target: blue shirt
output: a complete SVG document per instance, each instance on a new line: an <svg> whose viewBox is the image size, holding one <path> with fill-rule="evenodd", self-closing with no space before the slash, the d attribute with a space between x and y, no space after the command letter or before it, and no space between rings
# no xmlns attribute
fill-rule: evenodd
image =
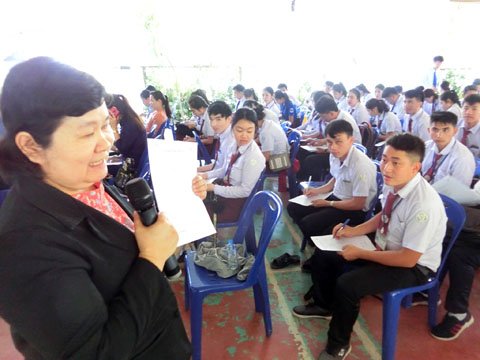
<svg viewBox="0 0 480 360"><path fill-rule="evenodd" d="M296 105L293 102L289 101L281 105L282 118L285 120L289 120L289 116L293 116L293 121L295 121L296 117L297 109Z"/></svg>

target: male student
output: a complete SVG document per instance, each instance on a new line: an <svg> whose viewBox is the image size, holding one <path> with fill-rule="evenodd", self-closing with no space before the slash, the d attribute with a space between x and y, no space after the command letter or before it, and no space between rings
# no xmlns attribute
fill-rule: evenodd
<svg viewBox="0 0 480 360"><path fill-rule="evenodd" d="M215 101L209 105L207 112L209 115L210 121L210 125L218 137L215 146L214 162L212 164L197 168L197 172L203 172L202 176L204 179L208 179L216 177L221 178L223 177L225 172L224 167L236 145L234 136L231 131L232 110L228 104L223 101Z"/></svg>
<svg viewBox="0 0 480 360"><path fill-rule="evenodd" d="M436 91L439 86L441 82L440 74L439 70L444 60L445 59L441 56L435 56L433 59L433 67L429 69L429 70L426 75L423 82L425 88L430 88Z"/></svg>
<svg viewBox="0 0 480 360"><path fill-rule="evenodd" d="M312 260L313 302L307 305L296 306L293 310L295 316L307 318L331 318L327 345L318 359L344 359L351 350L350 338L353 327L359 313L360 299L367 295L382 293L387 291L424 284L432 273L436 271L441 261L442 243L446 230L447 220L443 204L438 194L420 174L421 164L425 149L423 141L416 136L406 133L392 136L387 140L381 163L381 169L385 184L383 190L382 206L384 210L366 222L354 227L338 225L333 228L333 235L337 238L358 236L376 232L375 239L377 251L364 250L352 245L346 245L340 253L316 250ZM347 262L353 262L361 266L349 272L343 272L344 266Z"/></svg>
<svg viewBox="0 0 480 360"><path fill-rule="evenodd" d="M455 137L470 150L476 158L480 158L480 95L476 94L472 94L465 98L462 110L463 121L459 125L459 129Z"/></svg>
<svg viewBox="0 0 480 360"><path fill-rule="evenodd" d="M353 130L351 124L345 120L337 120L331 122L325 129L329 153L330 171L332 178L327 184L317 188L310 188L305 191L306 196L312 196L332 192L326 199L313 200L313 205L309 207L290 202L286 210L300 228L304 236L308 238L314 235L322 235L331 233L333 227L337 224L339 220L343 221L350 217L351 224L358 224L364 221L366 213L377 191L376 178L376 166L369 158L354 146Z"/></svg>
<svg viewBox="0 0 480 360"><path fill-rule="evenodd" d="M425 157L422 164L422 173L425 179L431 184L437 182L446 176L451 176L463 183L468 187L471 185L476 165L472 154L467 147L454 137L457 132L457 117L454 113L445 111L435 112L431 115L430 127L429 131L432 140L427 141L425 144L426 149L425 153Z"/></svg>
<svg viewBox="0 0 480 360"><path fill-rule="evenodd" d="M246 100L243 93L245 89L244 85L238 84L233 87L233 92L234 96L237 100L236 107L235 105L235 110L236 112L239 108L243 107L243 104L245 101Z"/></svg>
<svg viewBox="0 0 480 360"><path fill-rule="evenodd" d="M396 115L401 121L405 115L405 106L404 101L405 99L403 95L399 94L398 90L393 87L387 87L382 91L382 96L389 104L391 106L390 111Z"/></svg>
<svg viewBox="0 0 480 360"><path fill-rule="evenodd" d="M411 133L419 137L423 140L426 141L430 140L430 135L428 130L430 123L430 116L424 111L422 107L424 99L423 91L416 89L405 91L405 112L406 114L404 118L403 131Z"/></svg>

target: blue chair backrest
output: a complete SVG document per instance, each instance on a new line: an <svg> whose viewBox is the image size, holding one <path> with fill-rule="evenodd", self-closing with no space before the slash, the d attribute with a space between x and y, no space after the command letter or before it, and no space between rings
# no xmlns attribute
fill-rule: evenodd
<svg viewBox="0 0 480 360"><path fill-rule="evenodd" d="M291 127L291 123L288 121L283 121L285 122L281 123L281 127L282 127L285 133L287 133L290 129L291 131L290 125Z"/></svg>
<svg viewBox="0 0 480 360"><path fill-rule="evenodd" d="M300 144L301 138L302 136L300 132L296 130L292 130L288 137L288 142L291 147L290 156L290 160L292 164L297 154Z"/></svg>
<svg viewBox="0 0 480 360"><path fill-rule="evenodd" d="M198 147L200 151L201 159L205 160L205 164L210 164L211 162L211 158L205 146L201 141L200 137L194 132L195 139L198 145Z"/></svg>
<svg viewBox="0 0 480 360"><path fill-rule="evenodd" d="M168 128L170 130L173 137L173 140L175 140L175 133L173 120L167 118L167 119L162 125L159 132L159 135L156 136L155 139L165 139L165 133Z"/></svg>
<svg viewBox="0 0 480 360"><path fill-rule="evenodd" d="M479 158L475 158L476 164L476 168L474 173L474 177L480 177L480 160Z"/></svg>
<svg viewBox="0 0 480 360"><path fill-rule="evenodd" d="M360 144L356 143L352 144L358 149L362 151L365 154L367 154L367 150L366 147Z"/></svg>
<svg viewBox="0 0 480 360"><path fill-rule="evenodd" d="M152 130L151 128L150 132L147 133L147 138L155 138L155 132L157 125L153 125Z"/></svg>
<svg viewBox="0 0 480 360"><path fill-rule="evenodd" d="M270 191L261 191L256 193L246 208L244 215L240 218L240 222L234 237L234 243L242 243L246 237L247 231L253 221L253 217L258 209L263 209L263 220L258 245L254 238L250 241L246 242L247 251L255 256L255 260L246 282L253 281L259 269L259 266L263 264L265 253L276 225L280 219L283 208L280 198L274 193Z"/></svg>
<svg viewBox="0 0 480 360"><path fill-rule="evenodd" d="M381 173L382 172L377 172L376 175L377 192L375 197L373 198L368 211L367 212L365 220L367 221L367 220L371 219L374 215L374 211L377 204L379 200L379 197L382 192L383 188L383 177Z"/></svg>

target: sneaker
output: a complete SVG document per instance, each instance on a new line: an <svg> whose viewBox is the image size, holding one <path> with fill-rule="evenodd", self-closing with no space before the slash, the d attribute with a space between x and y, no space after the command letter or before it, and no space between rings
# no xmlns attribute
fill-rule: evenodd
<svg viewBox="0 0 480 360"><path fill-rule="evenodd" d="M332 315L330 311L324 309L318 306L313 303L308 303L310 304L304 305L295 306L292 311L295 316L301 318L316 318L331 319Z"/></svg>
<svg viewBox="0 0 480 360"><path fill-rule="evenodd" d="M411 306L428 306L428 293L426 292L421 291L421 292L414 293L412 297L412 301ZM441 301L440 296L437 301L437 305L441 305Z"/></svg>
<svg viewBox="0 0 480 360"><path fill-rule="evenodd" d="M351 345L346 345L348 346L343 347L331 354L325 349L322 351L318 359L319 360L327 360L340 359L344 359L348 356L351 351Z"/></svg>
<svg viewBox="0 0 480 360"><path fill-rule="evenodd" d="M446 341L450 341L455 339L468 327L473 324L474 320L473 316L469 312L463 321L459 321L456 317L449 315L447 313L441 323L435 326L431 330L431 335L435 338L439 340Z"/></svg>

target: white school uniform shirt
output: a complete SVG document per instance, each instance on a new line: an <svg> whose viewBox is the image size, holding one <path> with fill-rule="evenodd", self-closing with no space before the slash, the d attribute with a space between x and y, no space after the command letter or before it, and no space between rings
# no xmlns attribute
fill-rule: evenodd
<svg viewBox="0 0 480 360"><path fill-rule="evenodd" d="M437 99L437 101L430 103L429 103L425 101L424 102L422 106L423 110L429 115L436 111L441 111L441 107L438 101Z"/></svg>
<svg viewBox="0 0 480 360"><path fill-rule="evenodd" d="M303 134L308 135L320 132L320 125L321 117L319 113L315 110L313 110L308 116L308 117L307 121L303 124L296 128L296 130L300 130L304 131Z"/></svg>
<svg viewBox="0 0 480 360"><path fill-rule="evenodd" d="M217 159L212 170L208 171L207 174L208 179L215 178L222 178L225 174L225 166L228 166L228 162L233 151L236 150L236 142L230 124L229 127L222 133L217 135L220 142L220 147L218 151Z"/></svg>
<svg viewBox="0 0 480 360"><path fill-rule="evenodd" d="M398 191L399 198L394 202L388 229L386 246L384 250L398 250L405 248L422 253L417 264L424 266L435 272L440 264L443 239L445 235L447 219L443 203L439 195L433 187L418 173L403 188ZM382 205L384 208L387 197L390 192L394 193L393 187L383 185ZM377 230L376 238L379 238L379 231Z"/></svg>
<svg viewBox="0 0 480 360"><path fill-rule="evenodd" d="M413 120L412 125L412 129L411 133L421 138L422 140L427 141L431 139L430 135L428 130L430 126L430 116L421 108L411 117ZM408 126L410 115L406 114L404 118L403 131L408 132Z"/></svg>
<svg viewBox="0 0 480 360"><path fill-rule="evenodd" d="M370 94L372 93L368 93L363 96L362 95L361 102L365 105L367 101L375 97L373 96L375 95Z"/></svg>
<svg viewBox="0 0 480 360"><path fill-rule="evenodd" d="M270 151L270 155L276 155L290 152L287 138L285 133L281 126L270 120L264 120L261 128L259 128L259 137L261 145L261 151L264 152Z"/></svg>
<svg viewBox="0 0 480 360"><path fill-rule="evenodd" d="M423 80L423 86L426 88L430 88L430 89L434 87L433 83L435 70L432 66L427 72ZM436 84L436 88L440 88L440 85L442 81L442 75L440 70L436 70L436 80L437 78Z"/></svg>
<svg viewBox="0 0 480 360"><path fill-rule="evenodd" d="M347 112L353 117L357 124L361 124L364 122L370 123L370 116L364 104L358 102L353 108L349 106L348 107Z"/></svg>
<svg viewBox="0 0 480 360"><path fill-rule="evenodd" d="M264 112L265 116L265 120L266 119L270 120L278 124L280 124L279 117L272 111L268 109L264 108L263 112Z"/></svg>
<svg viewBox="0 0 480 360"><path fill-rule="evenodd" d="M227 198L245 198L249 196L265 167L265 158L257 144L253 140L237 149L241 155L234 163L231 170L229 179L231 186L214 185L214 194ZM224 176L226 175L230 162L231 154L224 167ZM236 148L234 153L238 152Z"/></svg>
<svg viewBox="0 0 480 360"><path fill-rule="evenodd" d="M197 117L197 122L196 129L201 132L202 132L203 136L207 137L216 135L210 124L210 119L207 111L206 110L202 117Z"/></svg>
<svg viewBox="0 0 480 360"><path fill-rule="evenodd" d="M266 104L265 104L264 108L269 110L275 113L278 119L279 118L281 117L281 113L280 109L278 105L275 101L276 100L272 100L270 103Z"/></svg>
<svg viewBox="0 0 480 360"><path fill-rule="evenodd" d="M238 99L235 109L236 112L239 108L243 107L244 102L246 101L245 97L242 97L239 101Z"/></svg>
<svg viewBox="0 0 480 360"><path fill-rule="evenodd" d="M352 145L350 150L342 165L339 159L330 154L329 158L330 164L330 172L335 179L333 195L342 200L352 199L354 197L367 197L362 211L368 211L372 201L377 194L376 173L376 165L362 152Z"/></svg>
<svg viewBox="0 0 480 360"><path fill-rule="evenodd" d="M379 129L381 134L384 135L391 132L397 133L401 133L402 131L402 127L400 121L396 115L389 111L381 114L377 116L377 127L379 123L380 124L380 128Z"/></svg>
<svg viewBox="0 0 480 360"><path fill-rule="evenodd" d="M451 176L463 183L468 187L470 187L476 167L475 161L473 155L467 147L453 137L447 146L443 150L439 152L437 146L433 140L427 141L425 145L426 150L424 159L422 163L422 173L425 174L432 166L435 154L439 154L443 156L437 161L436 173L434 169L434 176L430 184L433 184L446 176Z"/></svg>
<svg viewBox="0 0 480 360"><path fill-rule="evenodd" d="M342 96L339 100L335 99L335 101L339 110L347 110L348 108L348 106L346 96Z"/></svg>
<svg viewBox="0 0 480 360"><path fill-rule="evenodd" d="M404 118L405 114L405 106L404 101L405 103L405 97L402 95L401 94L395 103L396 104L391 104L387 101L390 105L390 111L393 113L400 119Z"/></svg>
<svg viewBox="0 0 480 360"><path fill-rule="evenodd" d="M452 113L456 115L457 117L458 122L456 123L458 124L462 118L462 111L460 107L457 103L455 103L448 109L446 109L444 110Z"/></svg>
<svg viewBox="0 0 480 360"><path fill-rule="evenodd" d="M472 153L476 158L480 158L480 122L474 126L470 129L470 133L467 135L466 142L467 147ZM465 122L462 120L458 127L459 129L455 137L461 142L465 129Z"/></svg>
<svg viewBox="0 0 480 360"><path fill-rule="evenodd" d="M335 119L331 121L340 120L345 120L349 122L352 126L353 130L354 142L360 144L362 144L362 140L360 131L358 126L352 116L345 111L341 110L338 115L336 119Z"/></svg>

